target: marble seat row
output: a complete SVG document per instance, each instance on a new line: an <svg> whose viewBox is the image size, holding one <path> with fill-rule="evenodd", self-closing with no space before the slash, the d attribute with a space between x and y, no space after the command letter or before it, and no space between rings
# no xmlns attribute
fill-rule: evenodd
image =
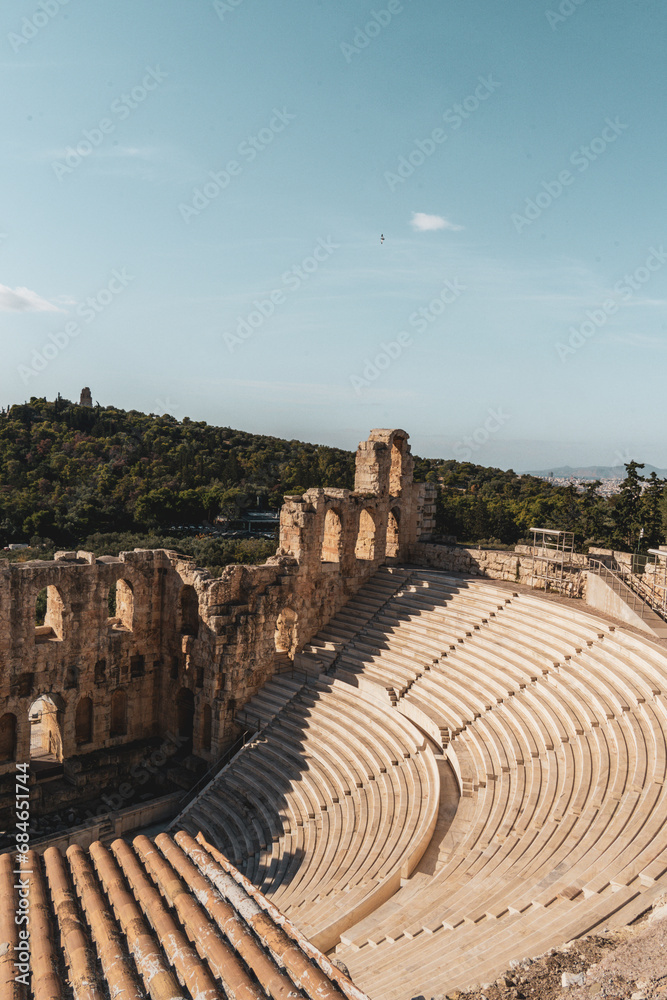
<svg viewBox="0 0 667 1000"><path fill-rule="evenodd" d="M477 789L483 784L485 777L496 782L503 772L523 769L522 788L531 789L523 801L513 792L514 806L504 812L501 839L515 829L525 835L533 827L540 829L549 821L563 835L566 820L578 820L580 828L588 826L594 813L600 810L608 789L614 801L646 781L646 761L657 760L650 719L626 717L615 723L616 731L608 735L598 726L586 734L567 733L553 714L559 704L544 685L545 699L536 692L526 692L529 712L521 718L518 714L522 699L518 696L489 713L454 740L451 748L455 753L464 740L471 758L478 761ZM537 751L547 763L538 764L524 737L527 722L544 712L544 730L551 724L556 733ZM547 751L558 739L558 725L564 742L560 748L563 775L558 785L554 785L557 761ZM546 850L544 833L535 844L541 844L540 863L553 862L550 852L559 841L550 831L550 849ZM496 835L496 822L490 812L483 823L487 840ZM571 858L574 845L571 839L565 848ZM558 789L557 802L548 790ZM533 764L527 770L523 764L532 760ZM523 863L531 855L524 850ZM649 808L648 800L643 803L645 811ZM506 751L504 758L501 751L504 742ZM466 849L466 859L470 863L470 854ZM552 803L551 814L547 804ZM526 816L535 818L528 822Z"/></svg>
<svg viewBox="0 0 667 1000"><path fill-rule="evenodd" d="M178 819L177 824L194 835L200 831L227 856L286 913L292 915L315 943L335 944L342 929L368 909L372 899L382 900L409 874L428 844L437 818L439 779L434 749L428 739L407 719L387 706L377 704L339 678L310 678L289 696L261 730ZM259 707L269 704L264 697Z"/></svg>
<svg viewBox="0 0 667 1000"><path fill-rule="evenodd" d="M395 706L432 735L449 728L451 740L446 749L468 803L458 832L455 819L448 836L453 849L436 854L435 872L415 874L387 904L344 932L337 950L362 986L388 1000L404 995L417 972L423 994L494 978L514 958L521 958L602 924L622 925L645 909L667 871L666 787L667 657L660 647L584 613L527 595L513 595L493 610L480 606L476 623L472 602L454 604L455 577L443 580L441 608L432 608L439 584L431 573L425 610L419 611L420 589L389 602L372 623L372 657L355 641L340 651L334 665L363 690L370 683L393 689ZM436 661L424 654L443 646ZM466 592L486 587L465 582Z"/></svg>
<svg viewBox="0 0 667 1000"><path fill-rule="evenodd" d="M236 858L240 868L318 944L336 949L358 982L373 995L391 1000L409 995L417 974L423 995L497 975L511 960L602 924L621 924L641 912L667 872L667 786L667 657L660 647L565 605L481 581L433 571L393 568L370 581L306 647L298 666L320 675L295 691L268 685L246 709L262 727L257 739L232 762L194 806L185 824ZM425 867L418 862L435 828L433 748L440 746L457 779L459 808L431 842Z"/></svg>

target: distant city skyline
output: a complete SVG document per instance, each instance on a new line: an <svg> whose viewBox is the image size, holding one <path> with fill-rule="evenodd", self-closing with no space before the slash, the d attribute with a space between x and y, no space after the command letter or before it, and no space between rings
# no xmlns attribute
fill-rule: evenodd
<svg viewBox="0 0 667 1000"><path fill-rule="evenodd" d="M495 5L467 0L396 0L261 4L256 0L104 4L101 0L17 0L0 11L0 75L3 85L0 179L0 406L59 392L75 400L85 384L101 403L354 449L371 427L404 426L416 454L515 469L621 464L631 458L667 469L665 366L667 343L667 257L659 208L664 199L665 124L663 50L667 13L655 0Z"/></svg>

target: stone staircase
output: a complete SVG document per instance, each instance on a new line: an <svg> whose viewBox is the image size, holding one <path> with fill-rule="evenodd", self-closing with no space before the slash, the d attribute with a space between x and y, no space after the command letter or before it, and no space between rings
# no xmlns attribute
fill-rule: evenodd
<svg viewBox="0 0 667 1000"><path fill-rule="evenodd" d="M317 662L307 672L275 676L236 716L241 723L258 730L255 739L248 743L175 821L175 826L203 835L226 855L322 949L334 946L343 930L390 897L414 868L431 840L439 809L439 774L435 748L411 722L389 708L367 700L345 681L320 674ZM387 587L370 587L368 593L387 600Z"/></svg>

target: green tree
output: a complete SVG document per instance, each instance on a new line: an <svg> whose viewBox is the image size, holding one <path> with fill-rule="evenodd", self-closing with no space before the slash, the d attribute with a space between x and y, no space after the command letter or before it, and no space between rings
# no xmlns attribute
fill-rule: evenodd
<svg viewBox="0 0 667 1000"><path fill-rule="evenodd" d="M648 483L642 495L641 502L641 514L644 531L643 543L645 548L657 547L665 541L663 517L663 504L665 497L665 491L666 481L658 478L657 474L654 470L649 476Z"/></svg>
<svg viewBox="0 0 667 1000"><path fill-rule="evenodd" d="M645 464L633 461L625 463L626 477L623 482L613 508L613 520L615 527L615 536L622 547L632 551L638 542L642 523L643 510L642 505L642 485L645 480L638 470L643 469Z"/></svg>

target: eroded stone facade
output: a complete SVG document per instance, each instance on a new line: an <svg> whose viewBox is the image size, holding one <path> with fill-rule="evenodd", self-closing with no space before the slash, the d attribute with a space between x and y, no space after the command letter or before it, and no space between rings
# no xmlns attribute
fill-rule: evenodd
<svg viewBox="0 0 667 1000"><path fill-rule="evenodd" d="M148 740L178 739L196 756L212 762L235 737L234 714L280 666L284 665L383 563L405 561L419 540L426 541L433 529L435 486L413 483L413 463L406 433L401 430L375 430L357 449L355 490L317 488L287 497L281 511L278 553L259 566L229 565L217 579L190 559L166 550L137 550L99 559L86 552L57 553L54 562L38 561L0 565L0 782L0 807L12 807L14 760L25 761L32 759L56 770L61 764L73 798L91 796L106 781L131 777ZM35 793L35 805L44 811L50 809L46 782ZM35 609L46 596L44 623L36 626Z"/></svg>

